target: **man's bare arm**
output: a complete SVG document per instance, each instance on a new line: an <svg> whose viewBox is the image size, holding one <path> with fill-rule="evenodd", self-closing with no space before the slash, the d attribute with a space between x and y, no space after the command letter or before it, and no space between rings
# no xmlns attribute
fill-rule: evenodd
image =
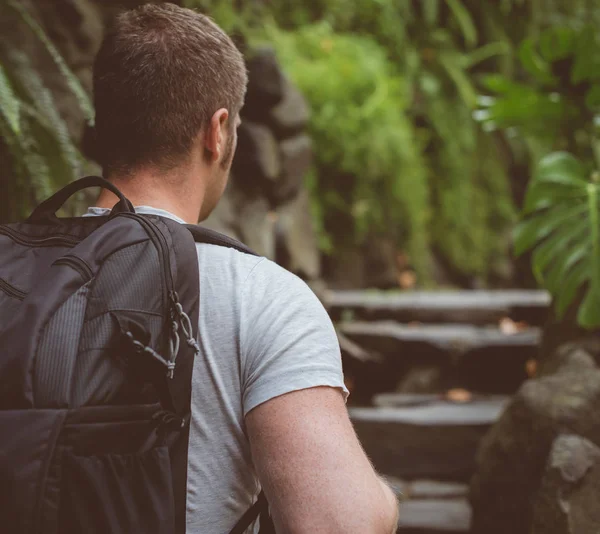
<svg viewBox="0 0 600 534"><path fill-rule="evenodd" d="M396 531L398 507L394 494L376 474L360 445L348 416L341 392L335 388L319 387L294 392L272 399L252 410L245 418L255 466L271 507L272 514L278 534L391 534Z"/></svg>

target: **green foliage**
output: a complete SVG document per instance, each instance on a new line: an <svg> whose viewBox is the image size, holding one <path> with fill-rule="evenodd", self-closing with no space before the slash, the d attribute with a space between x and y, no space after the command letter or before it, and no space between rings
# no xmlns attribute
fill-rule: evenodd
<svg viewBox="0 0 600 534"><path fill-rule="evenodd" d="M519 50L519 59L528 76L528 82L515 82L498 75L486 78L486 86L493 96L480 99L481 108L477 116L487 130L502 129L518 134L535 149L532 151L534 159L552 150L567 150L587 161L591 157L592 143L597 127L591 119L594 115L600 116L600 34L594 27L588 26L577 28L566 26L546 30L535 40L526 38Z"/></svg>
<svg viewBox="0 0 600 534"><path fill-rule="evenodd" d="M331 0L309 3L297 0L285 3L271 2L267 12L300 43L291 49L270 33L269 37L280 54L283 64L306 93L310 102L316 109L312 122L320 122L317 129L330 129L325 142L318 143L317 158L328 159L319 151L353 152L355 138L344 133L349 131L377 132L379 149L398 152L388 158L377 152L380 161L395 161L401 172L390 173L388 187L375 189L368 175L351 157L339 157L318 173L318 183L331 182L331 174L339 170L355 177L354 190L369 192L371 200L365 201L357 194L365 213L373 205L378 212L403 212L396 222L403 229L395 235L401 244L408 234L417 234L419 243L429 243L455 269L464 274L486 276L493 267L494 258L507 255L505 235L515 217L508 174L495 141L484 133L473 119L478 91L476 71L483 65L496 66L499 57L510 53L509 43L500 40L484 41L475 20L473 6L463 1L427 0L418 4L385 0ZM321 53L321 73L300 56L307 54L301 36L322 25L331 29L333 39L344 36L344 45L351 51L361 39L378 44L373 69L388 60L385 70L401 82L403 94L400 98L390 92L380 76L374 75L364 52L355 64L374 84L370 90L375 94L386 94L385 105L392 109L400 107L413 125L406 123L403 130L413 141L407 145L391 127L389 119L374 115L368 120L384 122L367 125L358 122L352 108L361 109L365 96L356 99L345 83L337 83L331 80L339 70L334 55ZM429 256L424 246L411 246L411 259L420 266L420 275L425 275ZM332 182L326 195L319 188L316 202L327 202L324 214L331 210L329 199L335 199L341 212L344 208ZM354 204L350 210L361 230L373 229L376 216L362 217ZM336 108L340 129L320 111ZM425 216L416 216L410 209L424 210ZM392 148L399 143L407 148L402 151ZM407 182L420 184L418 188L406 186ZM415 174L411 177L403 176L407 169ZM395 188L399 191L398 196L388 193ZM364 233L359 232L354 239L359 240ZM326 21L314 26L314 20ZM341 238L333 235L333 244ZM421 162L417 168L412 161Z"/></svg>
<svg viewBox="0 0 600 534"><path fill-rule="evenodd" d="M578 310L577 321L584 328L594 328L600 326L600 173L587 173L586 166L571 154L560 152L545 157L540 164L529 187L524 208L525 219L517 226L515 233L515 247L518 254L534 248L532 260L535 273L540 283L553 294L559 315L563 316L578 294L583 291L583 300Z"/></svg>
<svg viewBox="0 0 600 534"><path fill-rule="evenodd" d="M593 328L600 325L600 174L589 171L600 164L600 146L598 140L600 117L600 35L592 25L568 19L565 25L542 30L536 38L525 38L519 49L518 58L527 77L525 82L516 82L497 75L486 79L486 86L494 96L481 98L477 116L487 130L505 130L512 138L524 140L536 169L527 191L521 222L515 232L515 253L520 254L533 249L532 262L533 270L538 282L554 295L557 313L561 318L573 303L577 303L577 321L582 327Z"/></svg>
<svg viewBox="0 0 600 534"><path fill-rule="evenodd" d="M508 256L506 232L515 221L515 208L511 188L511 164L526 169L552 150L567 150L589 164L592 158L596 126L589 118L599 114L600 101L598 47L600 8L596 0L503 0L494 3L475 0L422 0L413 3L388 0L247 0L242 3L230 0L226 8L231 25L252 38L271 39L282 58L282 63L305 92L315 110L311 127L316 140L318 164L309 181L329 246L335 248L351 226L355 240L392 221L399 244L412 235L413 259L421 266L427 265L427 244L454 270L467 275L489 276L496 260ZM360 113L371 99L395 112L389 117L376 109L367 122ZM327 215L332 212L345 223L336 228ZM214 0L188 0L197 3L218 5ZM351 59L337 51L342 42ZM363 69L365 80L360 80L357 69ZM361 145L361 132L370 143ZM392 165L402 170L390 173ZM384 155L388 149L397 153Z"/></svg>
<svg viewBox="0 0 600 534"><path fill-rule="evenodd" d="M275 45L281 61L313 107L313 117L310 128L315 142L318 178L315 182L314 195L332 218L340 211L352 214L355 238L360 242L372 230L390 230L394 235L402 234L412 258L427 259L427 229L429 207L427 175L413 126L406 113L407 101L406 83L395 71L381 47L369 38L334 33L328 23L320 23L289 32L270 27L266 37Z"/></svg>
<svg viewBox="0 0 600 534"><path fill-rule="evenodd" d="M30 202L38 202L49 195L54 188L75 178L82 164L82 158L70 135L66 124L57 109L51 94L31 64L28 57L0 36L0 136L10 155L12 167L9 171L17 180L17 187L21 201L14 216L23 216L30 210ZM91 122L93 115L93 108L89 98L76 77L70 70L41 27L19 2L0 2L0 16L18 16L40 41L75 95L87 119Z"/></svg>

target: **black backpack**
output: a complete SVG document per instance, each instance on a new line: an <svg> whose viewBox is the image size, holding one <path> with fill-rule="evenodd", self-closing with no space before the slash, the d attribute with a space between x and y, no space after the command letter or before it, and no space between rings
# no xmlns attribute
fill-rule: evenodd
<svg viewBox="0 0 600 534"><path fill-rule="evenodd" d="M15 534L184 534L192 368L198 350L197 337L199 296L198 267L195 242L206 242L252 253L240 243L201 227L185 226L166 218L136 214L130 202L110 182L98 177L88 177L72 183L41 204L25 222L0 226L0 531ZM56 212L73 193L90 186L106 187L120 198L108 217L57 218ZM240 519L232 534L241 534L261 514L261 532L273 532L266 500L262 492L254 506Z"/></svg>

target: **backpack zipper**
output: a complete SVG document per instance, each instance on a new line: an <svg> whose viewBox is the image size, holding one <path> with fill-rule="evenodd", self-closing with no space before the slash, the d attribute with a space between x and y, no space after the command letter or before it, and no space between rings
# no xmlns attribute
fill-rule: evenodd
<svg viewBox="0 0 600 534"><path fill-rule="evenodd" d="M17 243L26 246L34 246L38 247L53 246L58 246L63 245L71 247L76 245L81 241L78 239L73 237L63 236L52 236L40 238L29 236L6 226L0 226L0 233L7 236Z"/></svg>
<svg viewBox="0 0 600 534"><path fill-rule="evenodd" d="M169 350L169 355L166 365L168 370L167 377L173 379L175 366L180 347L179 329L182 332L188 345L194 349L195 354L199 353L199 347L192 334L193 330L189 318L180 304L178 295L174 287L174 282L170 262L168 241L154 222L140 214L134 213L121 213L117 216L124 216L138 221L145 229L158 251L161 258L162 272L168 292L163 294L163 301L167 306L170 312L170 317L166 318L165 323L171 322L167 343Z"/></svg>
<svg viewBox="0 0 600 534"><path fill-rule="evenodd" d="M10 297L14 298L21 301L26 297L26 293L23 291L13 286L4 280L0 278L0 290L2 291Z"/></svg>
<svg viewBox="0 0 600 534"><path fill-rule="evenodd" d="M86 282L91 279L93 275L93 272L90 266L82 259L78 257L74 256L63 256L55 261L53 265L67 265L71 267L79 273Z"/></svg>

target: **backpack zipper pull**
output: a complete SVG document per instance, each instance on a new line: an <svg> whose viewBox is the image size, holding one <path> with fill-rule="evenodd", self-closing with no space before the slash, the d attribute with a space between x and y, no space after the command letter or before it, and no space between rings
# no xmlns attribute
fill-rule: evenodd
<svg viewBox="0 0 600 534"><path fill-rule="evenodd" d="M169 349L170 353L167 377L173 379L176 362L180 347L180 339L179 332L180 328L187 344L194 349L194 356L198 356L200 349L197 341L193 335L193 329L190 318L185 312L179 300L178 294L172 290L170 296L173 307L171 311L172 323L171 336L169 340Z"/></svg>

